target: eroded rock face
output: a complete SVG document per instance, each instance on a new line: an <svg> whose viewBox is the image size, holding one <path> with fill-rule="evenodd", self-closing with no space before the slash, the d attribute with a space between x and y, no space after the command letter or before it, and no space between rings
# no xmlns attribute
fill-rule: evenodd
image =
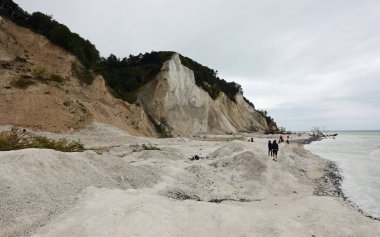
<svg viewBox="0 0 380 237"><path fill-rule="evenodd" d="M174 135L178 134L187 135L198 135L207 132L229 132L248 131L253 129L260 130L268 128L265 119L244 101L242 94L236 95L236 103L232 101L223 93L215 100L210 97L207 92L200 88L195 83L195 79L193 71L182 65L178 54L174 54L170 60L164 63L161 71L152 82L147 85L139 94L138 99L152 119L158 124L162 123L166 124L171 128Z"/></svg>
<svg viewBox="0 0 380 237"><path fill-rule="evenodd" d="M44 37L33 32L28 29L18 26L6 19L0 19L0 125L10 125L54 132L64 132L81 129L95 122L109 124L135 135L156 136L155 128L146 115L142 107L116 99L109 91L104 80L101 76L97 76L91 85L82 84L72 68L74 63L80 64L74 56L53 44ZM38 72L46 78L55 75L59 76L60 81L46 80L46 81L35 79Z"/></svg>
<svg viewBox="0 0 380 237"><path fill-rule="evenodd" d="M164 63L161 71L151 83L146 86L139 96L139 99L150 116L158 123L165 123L174 130L173 133L184 134L196 134L208 131L208 127L209 97L207 93L196 86L193 72L181 64L178 54L175 54L172 59Z"/></svg>

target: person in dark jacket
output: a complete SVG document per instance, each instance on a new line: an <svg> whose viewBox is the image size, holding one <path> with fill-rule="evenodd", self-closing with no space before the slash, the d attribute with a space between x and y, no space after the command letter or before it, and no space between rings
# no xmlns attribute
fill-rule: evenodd
<svg viewBox="0 0 380 237"><path fill-rule="evenodd" d="M278 144L279 143L285 142L284 141L283 136L281 135L280 135Z"/></svg>
<svg viewBox="0 0 380 237"><path fill-rule="evenodd" d="M268 156L273 156L272 144L270 140L268 142Z"/></svg>
<svg viewBox="0 0 380 237"><path fill-rule="evenodd" d="M276 161L277 161L277 154L279 149L278 144L276 141L277 140L273 140L272 146L273 154L273 158L274 156L273 160Z"/></svg>

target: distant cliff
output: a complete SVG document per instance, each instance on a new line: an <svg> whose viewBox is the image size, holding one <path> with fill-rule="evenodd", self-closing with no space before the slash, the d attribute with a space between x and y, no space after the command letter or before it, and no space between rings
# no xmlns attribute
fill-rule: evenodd
<svg viewBox="0 0 380 237"><path fill-rule="evenodd" d="M178 54L173 54L170 60L164 63L161 70L155 79L141 89L138 95L138 100L143 106L146 113L152 118L154 123L165 128L167 132L171 132L174 135L178 134L193 135L209 132L213 132L234 133L242 131L263 131L269 128L264 117L252 108L244 99L242 93L237 93L234 98L235 102L229 98L221 91L219 95L215 100L204 90L196 85L194 72L181 64L180 58Z"/></svg>

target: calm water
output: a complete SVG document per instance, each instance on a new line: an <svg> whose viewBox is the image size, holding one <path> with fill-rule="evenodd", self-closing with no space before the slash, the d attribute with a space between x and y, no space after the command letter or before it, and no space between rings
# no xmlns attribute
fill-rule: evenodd
<svg viewBox="0 0 380 237"><path fill-rule="evenodd" d="M352 132L337 132L339 135L334 139L329 138L318 142L314 142L304 147L318 156L334 161L338 165L342 172L343 179L342 188L346 196L366 212L376 217L380 217L380 131L356 131Z"/></svg>

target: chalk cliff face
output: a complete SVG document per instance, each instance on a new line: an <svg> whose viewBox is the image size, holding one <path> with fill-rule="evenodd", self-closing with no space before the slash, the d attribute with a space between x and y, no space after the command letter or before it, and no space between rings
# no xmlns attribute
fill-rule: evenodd
<svg viewBox="0 0 380 237"><path fill-rule="evenodd" d="M174 135L178 134L189 135L198 135L207 132L214 132L233 133L241 131L263 130L268 128L265 119L249 105L245 102L241 93L236 95L236 102L232 101L222 92L215 101L210 97L208 93L196 85L193 71L182 65L178 54L174 54L171 59L164 63L160 72L153 81L148 84L144 88L139 94L138 99L145 109L145 112L158 124L163 124L168 126Z"/></svg>

